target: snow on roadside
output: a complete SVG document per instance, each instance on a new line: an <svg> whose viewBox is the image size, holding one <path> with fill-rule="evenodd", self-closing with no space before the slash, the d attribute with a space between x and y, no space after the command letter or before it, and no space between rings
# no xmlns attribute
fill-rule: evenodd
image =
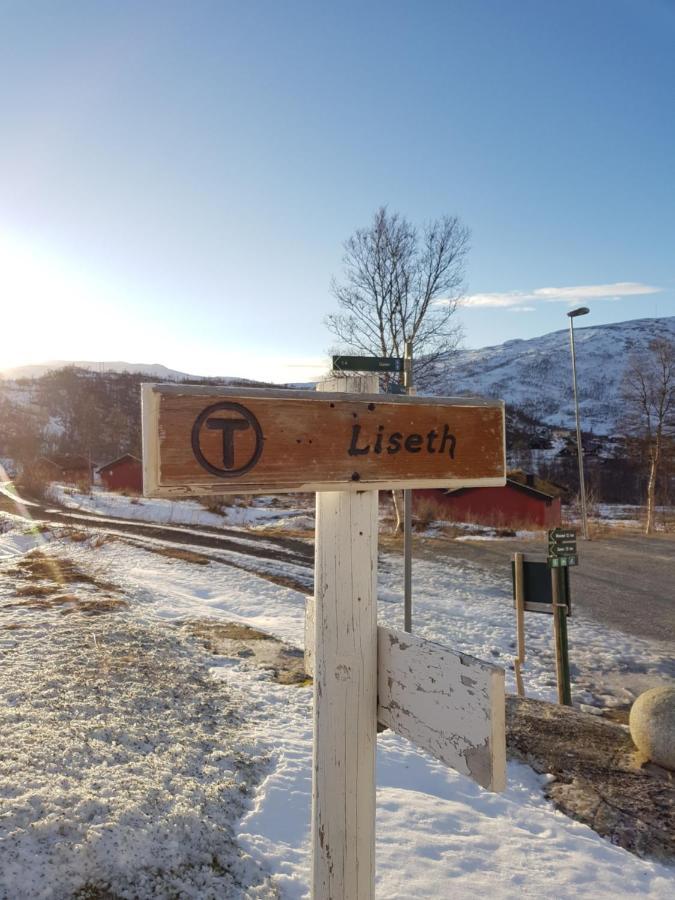
<svg viewBox="0 0 675 900"><path fill-rule="evenodd" d="M541 795L541 779L525 766L509 763L509 787L503 795L491 795L430 758L403 739L387 732L378 738L378 778L377 897L468 898L490 894L496 898L671 897L675 889L674 869L636 858L556 811ZM246 698L242 709L256 758L270 758L267 771L238 827L237 841L263 871L271 872L284 898L309 897L309 840L311 785L311 690L273 684L247 661L210 657L212 680L226 687L226 696ZM93 564L135 601L128 615L161 634L163 624L199 617L239 621L267 630L296 645L302 645L305 596L230 567L194 565L114 541L97 548ZM474 566L421 563L415 567L415 629L422 635L508 666L513 625L508 591L485 571ZM400 560L385 555L380 562L380 616L393 625L400 625ZM540 615L541 626L533 625L530 662L534 696L551 696L553 692L545 680L553 670L539 655L550 640L549 618ZM90 545L56 540L48 552L69 557L83 568L93 565ZM615 651L633 654L644 648L626 644L602 629L608 661ZM211 895L192 884L193 897ZM194 753L189 736L181 753Z"/></svg>
<svg viewBox="0 0 675 900"><path fill-rule="evenodd" d="M461 560L453 564L446 560L436 563L417 559L413 568L413 622L415 634L503 666L506 672L506 690L514 694L516 690L512 663L515 655L515 620L511 584L507 573L500 579L489 569ZM666 680L675 682L675 668L672 643L650 641L629 635L597 623L576 608L568 621L570 655L574 701L594 706L622 706L635 700L635 694L616 676L640 673L640 678L651 678L653 684ZM557 698L551 616L528 615L526 623L526 659L523 675L527 697L555 702ZM402 560L399 556L381 555L378 590L380 621L399 629L404 627L401 595L403 580Z"/></svg>
<svg viewBox="0 0 675 900"><path fill-rule="evenodd" d="M51 484L48 494L52 500L68 508L119 518L165 524L220 527L227 526L246 527L274 522L279 519L288 519L305 514L306 510L283 507L272 507L267 503L268 498L256 498L251 505L222 506L222 513L209 510L196 500L182 500L152 499L128 496L94 487L90 495L60 484Z"/></svg>

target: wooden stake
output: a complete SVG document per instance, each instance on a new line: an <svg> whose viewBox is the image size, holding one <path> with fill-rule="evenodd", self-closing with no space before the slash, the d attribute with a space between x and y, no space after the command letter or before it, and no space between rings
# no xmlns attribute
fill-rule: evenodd
<svg viewBox="0 0 675 900"><path fill-rule="evenodd" d="M525 697L522 675L522 667L525 661L525 640L524 617L524 600L523 571L524 555L520 552L514 553L515 583L516 621L517 643L517 655L514 661L514 667L517 691L518 696Z"/></svg>
<svg viewBox="0 0 675 900"><path fill-rule="evenodd" d="M375 777L377 686L377 635L376 606L378 491L350 493L345 491L318 493L316 499L314 705L314 727L312 823L313 883L313 900L371 900L374 896L375 858ZM318 386L320 390L377 393L378 376L335 378Z"/></svg>

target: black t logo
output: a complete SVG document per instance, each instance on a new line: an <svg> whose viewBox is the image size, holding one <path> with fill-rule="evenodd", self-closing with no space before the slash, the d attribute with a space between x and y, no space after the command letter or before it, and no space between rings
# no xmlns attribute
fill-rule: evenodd
<svg viewBox="0 0 675 900"><path fill-rule="evenodd" d="M236 477L250 470L257 464L263 449L263 435L259 422L251 412L239 403L231 402L222 402L211 405L201 412L192 427L192 449L199 464L210 473L223 478ZM221 432L222 438L222 447L217 459L223 466L215 465L207 459L201 445L201 441L204 430ZM241 453L237 453L237 434L242 434L250 429L254 431L255 442L253 451L246 454L248 458L240 464L236 464ZM236 413L237 417L217 417L218 412ZM214 453L209 454L214 459Z"/></svg>

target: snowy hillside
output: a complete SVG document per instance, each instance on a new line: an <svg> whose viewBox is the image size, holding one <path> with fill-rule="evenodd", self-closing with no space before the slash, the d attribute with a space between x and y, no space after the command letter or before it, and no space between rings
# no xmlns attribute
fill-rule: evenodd
<svg viewBox="0 0 675 900"><path fill-rule="evenodd" d="M32 378L40 378L48 372L68 367L73 367L101 373L109 372L141 374L155 378L179 381L186 379L193 379L197 377L168 368L160 364L131 363L120 361L78 361L52 360L40 364L26 365L0 371L0 377L7 379Z"/></svg>
<svg viewBox="0 0 675 900"><path fill-rule="evenodd" d="M461 351L450 362L439 363L433 394L468 394L502 398L510 405L517 405L533 417L552 426L574 427L574 411L570 351L568 329L527 340L513 340L497 346ZM600 434L613 434L621 415L621 383L627 362L632 353L646 351L653 338L662 337L675 341L675 317L632 320L621 323L589 327L574 326L582 429Z"/></svg>

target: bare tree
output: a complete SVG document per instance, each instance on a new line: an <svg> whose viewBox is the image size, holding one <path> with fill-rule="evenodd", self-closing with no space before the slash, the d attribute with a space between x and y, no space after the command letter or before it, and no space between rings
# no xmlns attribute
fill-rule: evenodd
<svg viewBox="0 0 675 900"><path fill-rule="evenodd" d="M626 423L629 433L638 441L648 461L649 471L647 491L647 517L645 533L652 534L654 527L657 482L665 450L675 433L675 342L659 338L650 342L648 353L634 355L630 357L623 384L623 398L626 405Z"/></svg>
<svg viewBox="0 0 675 900"><path fill-rule="evenodd" d="M406 342L412 341L416 361L415 372L417 380L423 380L439 356L456 348L461 331L453 320L464 282L464 265L469 246L469 231L456 216L447 216L427 224L420 233L403 217L382 207L375 214L369 227L357 230L344 244L343 280L332 280L331 289L341 311L328 316L327 326L341 343L341 349L381 356L403 356Z"/></svg>

